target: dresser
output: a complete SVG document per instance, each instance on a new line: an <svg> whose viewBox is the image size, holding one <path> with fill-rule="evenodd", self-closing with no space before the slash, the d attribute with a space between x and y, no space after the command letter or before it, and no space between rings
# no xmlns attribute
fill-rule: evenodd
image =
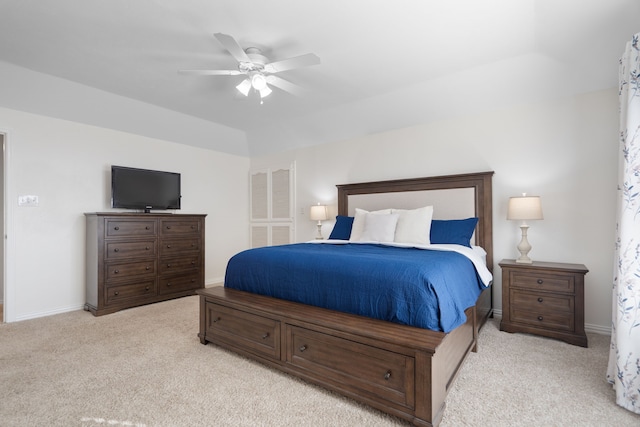
<svg viewBox="0 0 640 427"><path fill-rule="evenodd" d="M134 213L86 213L86 309L97 316L136 306L194 294L197 289L204 287L204 249L205 215L152 214Z"/></svg>
<svg viewBox="0 0 640 427"><path fill-rule="evenodd" d="M588 270L584 265L546 262L534 262L530 264L518 263L514 260L502 260L499 264L502 269L502 318L500 329L507 332L524 332L558 339L576 345L587 347L587 339L584 329L584 278Z"/></svg>

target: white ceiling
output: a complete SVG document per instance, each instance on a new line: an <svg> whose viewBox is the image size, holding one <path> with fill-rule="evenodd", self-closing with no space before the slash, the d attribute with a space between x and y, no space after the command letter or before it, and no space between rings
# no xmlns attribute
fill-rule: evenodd
<svg viewBox="0 0 640 427"><path fill-rule="evenodd" d="M625 0L268 0L58 0L54 1L0 0L0 61L196 117L245 132L252 156L369 134L493 108L615 87L617 83L617 62L625 44L640 28L640 0ZM256 98L245 98L234 89L243 76L194 76L178 74L178 69L203 69L236 68L236 62L212 35L217 32L233 35L243 47L258 46L271 61L309 53L319 55L322 64L278 74L308 90L300 98L276 89L261 106ZM214 137L209 148L216 149Z"/></svg>

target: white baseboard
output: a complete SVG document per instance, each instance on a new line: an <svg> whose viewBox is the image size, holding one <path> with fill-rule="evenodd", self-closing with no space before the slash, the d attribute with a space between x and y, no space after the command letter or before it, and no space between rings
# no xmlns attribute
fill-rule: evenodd
<svg viewBox="0 0 640 427"><path fill-rule="evenodd" d="M205 283L205 288L207 288L217 286L222 286L224 282L224 277L220 277L222 278L215 278L207 280L207 283Z"/></svg>
<svg viewBox="0 0 640 427"><path fill-rule="evenodd" d="M84 310L84 304L78 306L74 306L45 311L43 312L37 312L25 314L17 317L11 321L17 321L15 322L26 320L44 317L74 311L80 310Z"/></svg>

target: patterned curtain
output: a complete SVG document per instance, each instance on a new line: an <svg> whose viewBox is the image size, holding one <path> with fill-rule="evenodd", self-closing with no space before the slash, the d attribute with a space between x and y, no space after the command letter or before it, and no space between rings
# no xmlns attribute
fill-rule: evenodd
<svg viewBox="0 0 640 427"><path fill-rule="evenodd" d="M620 137L617 232L613 294L612 333L607 378L615 390L617 404L633 412L640 414L640 78L639 32L627 44L626 49L620 61L619 76L620 124Z"/></svg>

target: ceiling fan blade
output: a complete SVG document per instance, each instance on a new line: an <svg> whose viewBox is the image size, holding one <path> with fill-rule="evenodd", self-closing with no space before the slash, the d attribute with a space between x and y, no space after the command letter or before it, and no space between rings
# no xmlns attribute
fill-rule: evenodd
<svg viewBox="0 0 640 427"><path fill-rule="evenodd" d="M290 93L297 96L302 96L306 91L301 87L279 77L274 75L266 76L267 83L280 89Z"/></svg>
<svg viewBox="0 0 640 427"><path fill-rule="evenodd" d="M245 73L238 70L180 70L178 71L180 74L201 75L240 75Z"/></svg>
<svg viewBox="0 0 640 427"><path fill-rule="evenodd" d="M220 33L215 33L214 35L221 45L227 49L232 56L239 62L252 62L245 52L235 39L231 36L226 34Z"/></svg>
<svg viewBox="0 0 640 427"><path fill-rule="evenodd" d="M276 61L265 65L264 70L270 73L275 73L292 69L320 64L320 58L314 54L310 53L302 55L279 61Z"/></svg>

